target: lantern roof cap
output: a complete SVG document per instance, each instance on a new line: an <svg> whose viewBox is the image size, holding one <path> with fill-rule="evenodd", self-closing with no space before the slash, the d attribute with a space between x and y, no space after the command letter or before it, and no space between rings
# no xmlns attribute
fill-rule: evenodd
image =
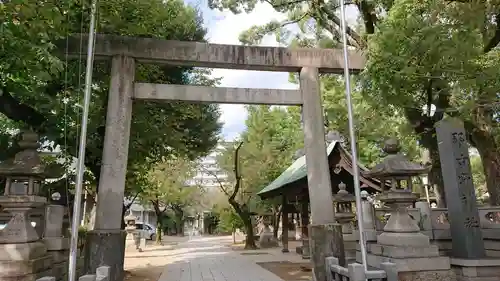
<svg viewBox="0 0 500 281"><path fill-rule="evenodd" d="M45 166L41 163L38 151L36 150L39 148L38 139L38 135L31 131L23 131L21 134L21 140L17 143L21 149L13 158L0 163L0 176L25 176L44 177L45 173Z"/></svg>
<svg viewBox="0 0 500 281"><path fill-rule="evenodd" d="M370 170L364 173L364 175L373 177L381 179L395 177L410 177L420 175L429 172L430 168L414 162L410 161L404 154L400 153L400 147L399 142L396 138L391 138L385 141L383 150L388 154L382 161Z"/></svg>
<svg viewBox="0 0 500 281"><path fill-rule="evenodd" d="M355 200L355 196L347 191L346 188L346 184L342 182L340 182L339 186L338 184L339 190L333 197L334 198L334 202L340 203L347 202L354 202Z"/></svg>

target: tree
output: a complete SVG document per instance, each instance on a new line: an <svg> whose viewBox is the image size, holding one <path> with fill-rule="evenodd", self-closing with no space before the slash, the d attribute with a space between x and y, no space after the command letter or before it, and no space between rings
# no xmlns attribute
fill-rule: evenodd
<svg viewBox="0 0 500 281"><path fill-rule="evenodd" d="M7 132L27 126L37 132L54 147L59 146L65 155L77 156L80 126L84 60L70 61L57 56L56 46L69 34L87 31L89 3L76 0L29 2L15 0L0 2L0 47L4 55L0 61L0 118L10 120L7 125L2 124L0 142L0 160L8 157L7 152L12 151L10 143L3 137ZM127 192L134 196L135 192L129 190L141 185L137 176L143 174L164 157L174 155L194 158L208 151L216 144L221 125L218 123L219 111L217 105L187 104L178 102L166 103L145 103L134 103L128 166ZM178 0L149 0L132 2L124 0L99 1L98 32L102 33L144 37L153 37L174 40L203 41L207 31L202 27L202 20L198 11ZM87 146L85 165L92 173L97 184L99 180L104 134L110 63L95 60L92 99L89 114ZM140 82L215 85L219 79L209 79L210 71L190 68L139 64L136 69L136 80Z"/></svg>
<svg viewBox="0 0 500 281"><path fill-rule="evenodd" d="M228 202L236 213L241 219L245 228L246 237L245 242L245 249L256 249L255 238L253 230L253 226L251 216L252 214L248 205L247 202L239 202L237 196L241 190L242 186L242 179L240 170L239 165L239 153L242 146L244 142L240 142L236 148L226 150L233 152L232 156L234 177L234 185L231 187L225 186L216 175L212 173L216 178L219 184L220 189L226 194Z"/></svg>
<svg viewBox="0 0 500 281"><path fill-rule="evenodd" d="M195 205L200 201L202 190L197 186L189 185L189 182L196 173L196 166L193 161L185 158L171 157L154 166L149 172L147 176L147 186L140 195L141 201L150 203L154 207L158 222L156 240L159 244L161 241L161 230L164 226L161 224L167 210L171 210L174 214L177 234L182 236L184 232L183 224L188 207Z"/></svg>
<svg viewBox="0 0 500 281"><path fill-rule="evenodd" d="M372 103L366 100L359 89L353 85L351 94L355 120L356 138L358 149L358 156L361 163L365 165L372 166L380 162L383 155L382 150L383 143L387 138L394 137L398 138L405 154L410 158L416 158L420 156L420 151L417 146L417 142L415 137L412 133L412 128L408 126L402 112L395 107ZM339 132L344 139L343 144L347 149L350 146L347 109L346 107L345 86L342 78L336 75L329 75L321 78L322 86L323 108L325 112L328 130Z"/></svg>
<svg viewBox="0 0 500 281"><path fill-rule="evenodd" d="M345 1L345 5L356 7L360 16L358 25L347 25L348 45L360 49L367 49L368 68L365 74L364 95L373 104L393 105L413 129L421 145L430 151L432 166L430 177L433 183L437 185L440 199L444 196L440 164L434 125L446 114L460 117L464 120L471 144L477 147L483 161L492 205L498 201L500 185L500 155L498 145L498 106L496 94L498 90L498 45L500 41L500 3L496 1L467 1L445 0L414 1L356 0ZM279 42L289 45L292 37L306 46L338 47L340 40L340 20L336 12L339 7L338 1L325 5L321 2L305 0L299 1L265 0L278 11L287 13L287 19L280 22L274 21L262 26L254 26L239 37L243 43L257 43L266 35L274 33ZM227 8L236 13L252 10L259 1L253 0L211 0L209 6L220 9ZM298 34L285 27L293 23L300 28ZM438 107L435 115L429 116L431 105ZM442 206L445 200L438 200ZM422 109L425 104L429 110Z"/></svg>
<svg viewBox="0 0 500 281"><path fill-rule="evenodd" d="M241 143L237 148L229 147L219 156L218 163L220 167L228 173L235 184L232 188L220 184L221 189L228 197L228 201L242 220L245 227L246 236L245 248L256 248L253 239L253 227L250 215L265 212L273 211L275 215L279 215L279 203L274 201L266 202L261 201L254 195L275 179L292 163L294 155L297 149L302 146L302 136L300 128L300 120L298 110L288 110L283 108L266 106L247 106L248 116L246 122L246 129L240 136ZM277 218L274 222L280 222Z"/></svg>
<svg viewBox="0 0 500 281"><path fill-rule="evenodd" d="M224 208L220 211L219 218L218 231L222 232L223 233L231 232L233 237L233 242L235 245L236 241L236 237L235 235L237 229L244 227L244 224L241 218L235 211L233 208L229 207L230 208Z"/></svg>
<svg viewBox="0 0 500 281"><path fill-rule="evenodd" d="M405 114L419 136L422 144L429 149L433 164L432 177L435 181L442 182L434 125L446 115L458 117L464 120L470 143L477 148L483 161L491 205L499 202L500 177L498 170L500 163L500 152L495 138L498 134L498 125L494 118L496 110L497 93L500 86L498 81L499 70L498 49L493 48L499 43L500 25L494 22L494 15L500 13L500 5L491 1L463 3L452 1L417 1L407 0L394 3L388 16L379 26L379 31L372 36L368 45L369 58L366 74L366 96L378 103L389 103L404 109ZM434 115L429 114L433 104L437 110ZM444 193L440 183L439 190ZM421 108L427 108L427 112Z"/></svg>

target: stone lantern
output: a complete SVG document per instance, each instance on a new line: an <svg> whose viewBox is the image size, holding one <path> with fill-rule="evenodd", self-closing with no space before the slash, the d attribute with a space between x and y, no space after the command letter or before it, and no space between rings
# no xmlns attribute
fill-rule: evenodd
<svg viewBox="0 0 500 281"><path fill-rule="evenodd" d="M21 151L17 153L13 159L4 162L0 164L0 176L6 179L4 196L0 196L0 205L6 211L13 215L5 228L0 233L0 243L26 243L41 240L40 236L32 225L29 216L34 209L39 209L45 205L47 201L46 198L38 195L45 177L44 167L40 160L37 150L39 147L37 134L29 131L22 132L22 138L19 144Z"/></svg>
<svg viewBox="0 0 500 281"><path fill-rule="evenodd" d="M355 214L353 211L353 204L355 201L355 196L349 193L346 189L346 184L342 182L338 185L339 191L334 196L334 203L335 217L336 221L340 224L342 228L342 232L344 247L345 256L346 260L350 260L355 259L356 253L356 247L358 238L357 235L353 234L352 227L353 219L355 218Z"/></svg>
<svg viewBox="0 0 500 281"><path fill-rule="evenodd" d="M440 256L438 246L430 244L429 237L421 233L418 223L409 215L408 210L418 199L417 194L412 193L412 178L428 172L430 168L410 161L403 154L399 153L400 148L397 139L390 139L385 142L384 150L388 155L372 169L364 174L369 177L378 178L381 182L382 192L375 197L385 204L390 210L390 216L382 232L377 238L377 244L367 244L368 260L368 265L380 268L381 264L388 258L396 264L399 272L411 271L416 272L430 270L446 270L450 268L449 258Z"/></svg>
<svg viewBox="0 0 500 281"><path fill-rule="evenodd" d="M346 190L346 184L342 182L338 185L339 191L334 196L334 202L335 218L338 223L342 224L344 230L344 225L349 225L355 217L355 215L353 212L352 206L355 201L355 197Z"/></svg>
<svg viewBox="0 0 500 281"><path fill-rule="evenodd" d="M418 199L418 195L412 192L412 178L428 172L430 168L410 161L403 154L399 153L400 148L399 143L396 139L390 139L385 142L384 150L388 155L383 159L382 163L377 164L374 168L367 172L366 175L371 177L378 178L381 182L383 192L375 197L391 209L391 214L384 228L384 232L378 237L378 241L384 243L386 242L391 243L394 239L401 240L402 237L400 233L405 233L404 237L411 237L413 242L421 239L428 240L428 237L420 233L420 229L417 222L409 215L408 210ZM387 181L391 183L387 187Z"/></svg>
<svg viewBox="0 0 500 281"><path fill-rule="evenodd" d="M137 218L133 215L129 215L124 218L125 222L125 230L127 234L126 238L127 242L127 246L129 246L132 244L134 245L136 249L140 252L142 252L140 245L141 234L141 230L138 230L136 226L136 222Z"/></svg>

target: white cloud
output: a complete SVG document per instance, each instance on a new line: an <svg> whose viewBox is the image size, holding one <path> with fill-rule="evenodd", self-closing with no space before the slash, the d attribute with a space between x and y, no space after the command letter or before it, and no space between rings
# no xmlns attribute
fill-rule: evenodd
<svg viewBox="0 0 500 281"><path fill-rule="evenodd" d="M256 8L250 13L243 13L235 15L228 11L209 10L206 0L202 0L196 4L201 8L203 14L205 25L208 30L208 38L210 43L229 44L240 44L238 38L241 33L255 25L260 25L265 24L273 20L283 20L286 16L277 12L267 4L257 4ZM262 88L281 88L285 89L296 88L295 85L288 82L288 73L235 70L219 69L215 69L213 73L213 77L222 77L221 87ZM223 131L224 138L227 140L232 140L238 136L245 127L244 123L247 115L243 105L225 104L220 106L222 113L221 120L224 124ZM278 44L273 37L269 36L263 39L262 46L277 46Z"/></svg>

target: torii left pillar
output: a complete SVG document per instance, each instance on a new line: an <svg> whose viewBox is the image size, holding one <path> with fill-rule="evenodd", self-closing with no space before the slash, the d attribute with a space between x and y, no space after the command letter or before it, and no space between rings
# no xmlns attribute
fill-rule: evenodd
<svg viewBox="0 0 500 281"><path fill-rule="evenodd" d="M110 281L122 281L124 277L124 261L126 232L121 229L125 182L126 176L132 111L135 69L135 60L130 57L120 55L112 58L111 80L108 99L105 134L97 201L96 219L94 229L88 233L86 252L87 259L85 267L87 273L95 273L97 268L104 265L110 267Z"/></svg>

